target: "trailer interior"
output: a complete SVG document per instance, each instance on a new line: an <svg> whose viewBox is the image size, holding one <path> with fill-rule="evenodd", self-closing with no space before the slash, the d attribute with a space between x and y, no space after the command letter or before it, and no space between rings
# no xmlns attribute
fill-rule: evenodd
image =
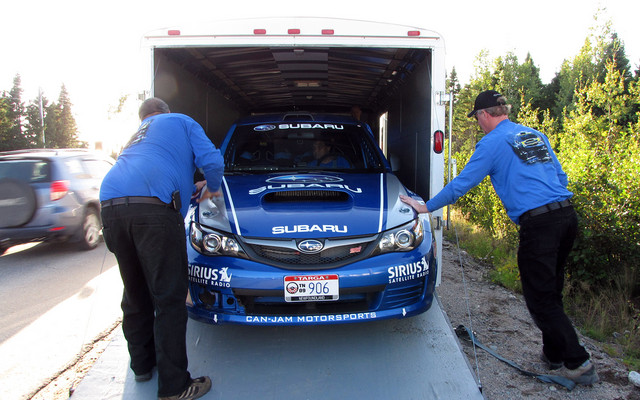
<svg viewBox="0 0 640 400"><path fill-rule="evenodd" d="M154 95L165 100L173 111L187 114L199 122L216 145L221 143L228 128L237 118L253 114L278 112L321 112L350 114L355 106L363 112L358 117L371 126L382 149L399 162L398 175L407 185L424 197L429 195L429 159L432 87L431 76L431 50L424 48L319 47L313 46L278 47L208 47L204 46L172 47L153 47Z"/></svg>

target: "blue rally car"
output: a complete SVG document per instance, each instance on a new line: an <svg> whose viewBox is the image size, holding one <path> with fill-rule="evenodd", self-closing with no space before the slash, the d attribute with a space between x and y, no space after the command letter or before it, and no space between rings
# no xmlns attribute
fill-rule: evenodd
<svg viewBox="0 0 640 400"><path fill-rule="evenodd" d="M399 193L418 197L401 184L377 145L368 126L349 116L296 114L247 117L233 125L221 147L225 160L225 174L222 185L223 197L198 203L193 201L186 219L189 262L190 289L187 304L190 317L210 323L231 323L257 325L331 324L413 316L426 311L432 304L437 272L434 237L429 219L424 215L420 216L398 199Z"/></svg>

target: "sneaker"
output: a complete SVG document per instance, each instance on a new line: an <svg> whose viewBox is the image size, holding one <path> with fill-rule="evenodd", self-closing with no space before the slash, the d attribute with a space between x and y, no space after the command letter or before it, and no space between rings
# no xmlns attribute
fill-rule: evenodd
<svg viewBox="0 0 640 400"><path fill-rule="evenodd" d="M569 379L578 384L585 385L591 385L598 382L599 378L594 365L590 360L588 360L578 367L574 369L569 369L564 367L559 371L559 375L563 376Z"/></svg>
<svg viewBox="0 0 640 400"><path fill-rule="evenodd" d="M546 364L549 370L555 370L559 369L563 367L563 363L561 362L553 362L548 359L546 355L545 355L543 351L540 356L540 360Z"/></svg>
<svg viewBox="0 0 640 400"><path fill-rule="evenodd" d="M189 400L196 399L201 397L209 391L211 387L211 381L209 377L205 376L197 378L191 380L191 384L181 393L177 395L173 396L163 397L159 397L159 400Z"/></svg>
<svg viewBox="0 0 640 400"><path fill-rule="evenodd" d="M150 372L138 375L136 373L135 377L135 381L138 382L146 382L152 379L152 371L148 371Z"/></svg>

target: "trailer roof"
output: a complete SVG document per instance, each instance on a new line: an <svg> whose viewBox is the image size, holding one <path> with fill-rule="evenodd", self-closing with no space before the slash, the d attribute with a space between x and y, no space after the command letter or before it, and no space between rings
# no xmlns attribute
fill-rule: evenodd
<svg viewBox="0 0 640 400"><path fill-rule="evenodd" d="M367 22L318 18L294 18L290 19L260 19L231 21L206 27L170 28L149 33L145 38L156 54L156 59L161 55L174 62L246 110L283 111L302 109L310 111L344 111L355 105L365 108L375 107L397 89L420 64L429 59L427 55L436 47L442 47L440 36L434 32L411 27Z"/></svg>

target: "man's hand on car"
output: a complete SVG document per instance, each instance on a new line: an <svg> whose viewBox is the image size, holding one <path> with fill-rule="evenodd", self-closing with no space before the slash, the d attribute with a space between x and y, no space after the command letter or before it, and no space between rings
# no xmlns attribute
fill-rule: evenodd
<svg viewBox="0 0 640 400"><path fill-rule="evenodd" d="M416 212L421 213L428 213L429 211L427 208L426 204L424 203L419 202L411 197L403 195L399 195L400 200L406 204L412 207Z"/></svg>
<svg viewBox="0 0 640 400"><path fill-rule="evenodd" d="M223 195L221 189L219 189L213 192L209 191L205 186L204 190L201 190L201 192L200 197L196 200L198 204L207 199L217 198Z"/></svg>

